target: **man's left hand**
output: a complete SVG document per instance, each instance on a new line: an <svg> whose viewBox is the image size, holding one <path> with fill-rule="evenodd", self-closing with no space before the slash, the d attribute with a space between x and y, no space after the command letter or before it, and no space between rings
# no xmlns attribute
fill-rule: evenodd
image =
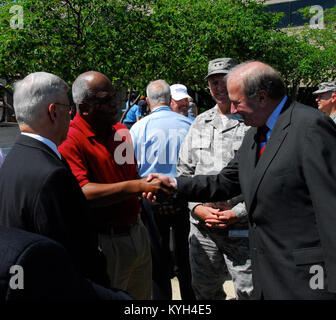
<svg viewBox="0 0 336 320"><path fill-rule="evenodd" d="M224 211L219 211L217 214L217 219L206 219L205 222L208 227L219 228L225 228L230 225L238 222L239 220L239 218L238 218L233 210L226 210ZM219 224L218 221L221 221Z"/></svg>

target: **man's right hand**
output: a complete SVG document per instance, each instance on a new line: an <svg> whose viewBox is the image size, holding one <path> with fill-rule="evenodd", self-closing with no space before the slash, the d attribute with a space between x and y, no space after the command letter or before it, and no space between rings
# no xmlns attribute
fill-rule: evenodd
<svg viewBox="0 0 336 320"><path fill-rule="evenodd" d="M148 178L145 178L141 179L141 189L144 193L148 193L150 192L156 194L163 192L167 194L171 194L175 192L176 190L169 182L162 180L158 178L151 178L149 181Z"/></svg>
<svg viewBox="0 0 336 320"><path fill-rule="evenodd" d="M151 173L146 179L148 183L149 183L158 179L163 183L164 183L164 188L161 189L168 194L171 194L177 190L175 179L172 178L158 173ZM143 198L155 203L157 199L157 194L156 196L155 192L150 191L148 192L143 192L142 197L143 195ZM165 190L168 188L167 193ZM162 191L161 193L162 196Z"/></svg>
<svg viewBox="0 0 336 320"><path fill-rule="evenodd" d="M164 175L162 174L156 173L152 173L148 175L147 180L149 183L152 179L156 178L160 179L160 180L170 184L172 186L176 189L177 188L175 179Z"/></svg>

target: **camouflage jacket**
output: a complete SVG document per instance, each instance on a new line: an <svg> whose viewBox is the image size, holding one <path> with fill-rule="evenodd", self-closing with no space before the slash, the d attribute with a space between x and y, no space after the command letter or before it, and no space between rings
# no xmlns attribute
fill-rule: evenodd
<svg viewBox="0 0 336 320"><path fill-rule="evenodd" d="M186 137L180 149L179 158L177 166L177 171L178 175L194 176L200 174L215 174L225 167L234 156L235 152L239 149L245 134L249 127L245 125L240 115L233 115L229 114L223 116L219 113L217 105L215 107L199 115L192 124ZM240 219L248 215L247 214L242 195L228 201L233 207L232 209ZM192 223L197 223L201 220L193 213L193 208L201 203L189 202L189 208L191 211L191 215L190 219Z"/></svg>

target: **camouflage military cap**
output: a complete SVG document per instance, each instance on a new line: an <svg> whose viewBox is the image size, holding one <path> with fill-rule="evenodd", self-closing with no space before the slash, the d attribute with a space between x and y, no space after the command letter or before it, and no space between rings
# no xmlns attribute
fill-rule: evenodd
<svg viewBox="0 0 336 320"><path fill-rule="evenodd" d="M318 94L328 92L336 92L336 81L332 81L328 82L323 82L318 85L318 90L314 91L313 94Z"/></svg>
<svg viewBox="0 0 336 320"><path fill-rule="evenodd" d="M211 60L208 65L208 73L206 77L204 78L207 79L212 75L217 74L225 74L229 73L230 69L236 66L238 63L235 59L231 58L216 58L218 59Z"/></svg>

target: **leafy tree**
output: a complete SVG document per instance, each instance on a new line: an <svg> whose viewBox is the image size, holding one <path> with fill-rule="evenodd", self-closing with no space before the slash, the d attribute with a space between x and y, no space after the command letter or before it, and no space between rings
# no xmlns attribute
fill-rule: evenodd
<svg viewBox="0 0 336 320"><path fill-rule="evenodd" d="M311 69L306 75L306 79L311 85L316 86L319 82L326 81L335 80L336 78L336 6L324 11L324 28L319 28L313 27L308 24L301 31L300 36L305 42L313 45L317 50L319 54L312 53L311 60ZM310 7L300 10L305 18L311 18L314 13L310 13Z"/></svg>
<svg viewBox="0 0 336 320"><path fill-rule="evenodd" d="M263 4L254 0L130 0L108 0L104 1L92 0L21 0L14 3L23 7L24 17L24 29L10 29L10 20L12 16L9 11L14 1L2 1L2 9L0 13L0 76L10 81L23 77L31 72L43 70L57 74L70 83L82 72L89 70L96 70L104 73L114 82L127 88L135 89L144 94L144 88L150 80L161 78L171 83L182 83L195 90L203 89L206 84L204 78L209 60L219 57L233 57L240 61L258 59L274 65L282 74L294 93L302 81L308 83L315 65L320 63L318 58L323 50L323 58L329 50L318 47L295 34L290 35L278 30L276 26L281 16L270 12L265 12Z"/></svg>

